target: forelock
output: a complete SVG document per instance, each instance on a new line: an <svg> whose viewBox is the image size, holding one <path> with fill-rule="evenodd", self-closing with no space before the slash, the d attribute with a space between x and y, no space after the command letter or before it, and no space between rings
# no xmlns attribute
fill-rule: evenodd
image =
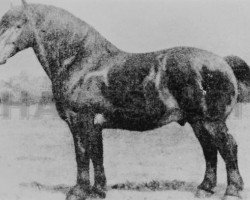
<svg viewBox="0 0 250 200"><path fill-rule="evenodd" d="M1 21L1 25L5 25L6 26L10 25L15 22L20 20L25 19L25 15L23 10L21 6L16 6L12 8L2 17Z"/></svg>

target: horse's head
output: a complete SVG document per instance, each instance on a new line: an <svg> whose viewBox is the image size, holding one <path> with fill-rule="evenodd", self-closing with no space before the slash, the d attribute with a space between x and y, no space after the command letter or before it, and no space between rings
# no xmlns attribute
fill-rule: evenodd
<svg viewBox="0 0 250 200"><path fill-rule="evenodd" d="M29 21L27 15L26 16L27 3L23 0L23 5L21 6L16 7L12 7L2 18L0 22L0 65L6 63L7 59L13 56L18 52L29 47L31 47L30 46L32 42L32 35L30 30Z"/></svg>

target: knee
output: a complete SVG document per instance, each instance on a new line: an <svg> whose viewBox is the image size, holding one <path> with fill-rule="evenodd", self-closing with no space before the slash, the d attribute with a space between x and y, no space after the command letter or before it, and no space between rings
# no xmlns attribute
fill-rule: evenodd
<svg viewBox="0 0 250 200"><path fill-rule="evenodd" d="M237 147L237 143L233 136L230 134L228 134L228 139L232 145Z"/></svg>
<svg viewBox="0 0 250 200"><path fill-rule="evenodd" d="M225 146L232 149L236 149L237 147L237 143L233 136L232 135L227 133L222 134L218 133L220 134L216 134L215 137L215 138L217 145L221 146Z"/></svg>

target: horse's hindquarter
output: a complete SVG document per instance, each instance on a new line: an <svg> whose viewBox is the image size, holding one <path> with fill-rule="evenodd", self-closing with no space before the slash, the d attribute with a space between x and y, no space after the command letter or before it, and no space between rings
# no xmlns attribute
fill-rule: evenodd
<svg viewBox="0 0 250 200"><path fill-rule="evenodd" d="M173 48L166 52L164 60L162 59L164 70L162 77L161 86L162 88L167 87L175 98L188 121L196 120L198 118L210 120L222 120L226 118L231 111L236 102L237 92L237 83L234 75L231 69L221 57L206 51L194 48L184 47L186 48Z"/></svg>

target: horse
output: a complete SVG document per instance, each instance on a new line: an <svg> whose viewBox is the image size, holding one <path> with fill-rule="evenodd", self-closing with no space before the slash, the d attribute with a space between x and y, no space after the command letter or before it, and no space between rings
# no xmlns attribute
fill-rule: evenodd
<svg viewBox="0 0 250 200"><path fill-rule="evenodd" d="M105 199L107 187L103 161L103 145L102 130L107 128L131 130L140 132L154 130L170 123L175 122L182 126L189 123L201 145L204 154L206 165L204 179L197 189L197 195L213 195L217 180L217 157L218 151L226 163L227 181L227 187L224 195L225 199L238 199L244 184L239 171L237 153L237 143L228 130L226 120L237 102L239 94L237 79L232 69L225 59L208 51L192 47L175 47L154 52L138 53L129 53L121 50L108 41L90 25L65 10L52 6L40 4L29 4L24 0L22 0L22 5L10 9L2 18L0 24L0 64L4 64L8 59L24 49L32 48L39 61L52 83L52 89L58 114L67 124L72 134L74 143L77 167L76 185L70 189L66 196L66 200L83 200L94 194ZM94 172L94 182L93 187L90 183L89 168L90 160L93 164Z"/></svg>

